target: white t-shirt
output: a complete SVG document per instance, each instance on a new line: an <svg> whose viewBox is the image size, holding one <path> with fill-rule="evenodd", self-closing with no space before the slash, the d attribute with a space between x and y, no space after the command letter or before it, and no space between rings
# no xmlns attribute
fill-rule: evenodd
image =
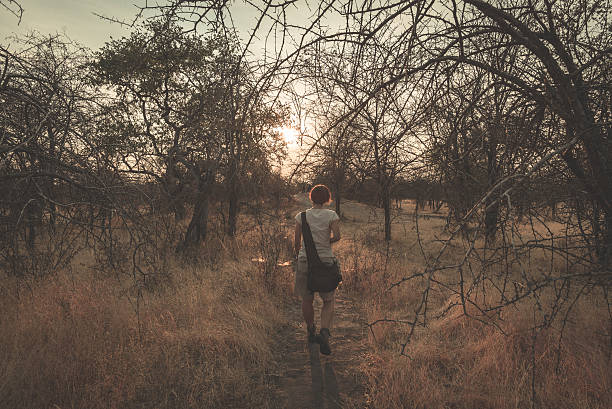
<svg viewBox="0 0 612 409"><path fill-rule="evenodd" d="M310 228L318 255L321 260L327 260L333 257L330 241L331 226L330 226L332 221L339 220L339 217L334 210L311 208L306 211L306 220ZM306 251L302 237L301 247L298 256L301 259L306 259ZM295 216L296 221L301 225L301 212Z"/></svg>

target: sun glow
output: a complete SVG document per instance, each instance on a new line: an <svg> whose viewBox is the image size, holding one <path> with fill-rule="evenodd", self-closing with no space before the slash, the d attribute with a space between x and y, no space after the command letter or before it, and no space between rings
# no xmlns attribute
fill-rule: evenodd
<svg viewBox="0 0 612 409"><path fill-rule="evenodd" d="M277 128L276 130L287 144L288 145L292 145L297 144L299 135L299 131L297 129L289 127L280 127L282 128Z"/></svg>

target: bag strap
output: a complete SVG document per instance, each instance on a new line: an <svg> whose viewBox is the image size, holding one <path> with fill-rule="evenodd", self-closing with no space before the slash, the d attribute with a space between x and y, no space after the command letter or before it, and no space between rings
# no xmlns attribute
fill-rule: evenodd
<svg viewBox="0 0 612 409"><path fill-rule="evenodd" d="M301 220L302 234L308 262L309 266L318 265L322 264L317 251L312 235L309 225L306 220L306 213L302 211L301 216Z"/></svg>

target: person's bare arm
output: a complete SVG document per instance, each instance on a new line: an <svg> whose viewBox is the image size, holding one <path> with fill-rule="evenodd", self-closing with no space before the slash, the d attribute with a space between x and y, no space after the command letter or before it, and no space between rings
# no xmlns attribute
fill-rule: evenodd
<svg viewBox="0 0 612 409"><path fill-rule="evenodd" d="M294 257L298 258L297 257L301 246L301 224L296 221L295 225L294 238Z"/></svg>
<svg viewBox="0 0 612 409"><path fill-rule="evenodd" d="M330 244L339 241L341 237L340 230L340 225L339 220L335 220L330 223L331 233Z"/></svg>

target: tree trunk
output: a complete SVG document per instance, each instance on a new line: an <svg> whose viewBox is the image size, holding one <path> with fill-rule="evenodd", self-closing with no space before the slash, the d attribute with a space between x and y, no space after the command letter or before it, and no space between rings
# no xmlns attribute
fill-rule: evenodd
<svg viewBox="0 0 612 409"><path fill-rule="evenodd" d="M601 243L599 243L599 254L598 261L601 266L606 269L612 268L612 214L608 212L609 213L604 213L603 231L601 235L602 239Z"/></svg>
<svg viewBox="0 0 612 409"><path fill-rule="evenodd" d="M230 160L229 165L226 184L229 195L228 200L228 216L227 235L230 237L235 237L237 226L237 220L239 209L239 201L237 188L239 181L239 154L232 149L231 154L232 156Z"/></svg>
<svg viewBox="0 0 612 409"><path fill-rule="evenodd" d="M50 231L54 234L56 230L57 218L57 214L56 205L53 203L49 203L49 219Z"/></svg>
<svg viewBox="0 0 612 409"><path fill-rule="evenodd" d="M391 206L390 189L384 187L383 192L382 202L384 213L384 221L385 241L391 241Z"/></svg>
<svg viewBox="0 0 612 409"><path fill-rule="evenodd" d="M179 199L172 198L174 204L173 207L175 219L175 222L179 222L185 219L186 215L186 209L184 203Z"/></svg>
<svg viewBox="0 0 612 409"><path fill-rule="evenodd" d="M497 225L499 218L499 203L495 202L494 204L495 198L488 198L485 202L485 241L487 246L491 246L495 241L497 229Z"/></svg>
<svg viewBox="0 0 612 409"><path fill-rule="evenodd" d="M36 226L31 221L27 228L26 235L26 242L28 249L32 250L35 246L36 236Z"/></svg>
<svg viewBox="0 0 612 409"><path fill-rule="evenodd" d="M588 176L586 169L589 169L591 174L601 173L596 170L600 169L591 162L583 165L579 162L572 152L568 150L563 154L563 158L570 170L583 185L587 193L592 200L592 204L593 214L598 207L604 213L603 222L594 217L592 221L592 227L596 242L596 253L598 261L602 267L607 268L612 262L612 180L606 179L607 175L598 174L596 178ZM595 184L598 180L601 184L601 188ZM579 214L581 210L577 207L577 213ZM598 230L601 234L594 234Z"/></svg>
<svg viewBox="0 0 612 409"><path fill-rule="evenodd" d="M42 225L42 211L41 204L36 200L32 200L30 204L28 204L25 211L26 219L26 244L29 249L34 249L36 243L36 239L38 235L37 227Z"/></svg>
<svg viewBox="0 0 612 409"><path fill-rule="evenodd" d="M491 245L495 242L495 238L497 230L497 225L499 217L499 207L500 209L499 199L491 195L485 201L485 241L487 246ZM497 182L497 144L492 140L491 136L489 136L487 156L487 170L488 186L490 190Z"/></svg>
<svg viewBox="0 0 612 409"><path fill-rule="evenodd" d="M49 153L48 151L49 158L56 158L56 142L55 133L50 125L47 128L47 132L49 140ZM55 234L56 222L56 205L52 202L48 202L49 219L50 231ZM45 184L45 193L48 198L54 199L55 197L54 178L48 178ZM46 160L44 166L48 174L55 174L57 165L54 160Z"/></svg>
<svg viewBox="0 0 612 409"><path fill-rule="evenodd" d="M176 168L175 159L167 156L166 163L165 187L171 211L174 213L176 223L185 219L186 215L186 210L184 201L181 197L182 185Z"/></svg>
<svg viewBox="0 0 612 409"><path fill-rule="evenodd" d="M206 239L208 227L209 201L210 201L208 189L199 192L194 207L193 214L187 229L183 243L181 243L179 249L183 250L193 245L199 244Z"/></svg>
<svg viewBox="0 0 612 409"><path fill-rule="evenodd" d="M230 189L229 201L228 218L228 225L227 232L228 236L233 237L235 236L237 227L237 220L239 203L238 202L238 196L234 187L232 186Z"/></svg>
<svg viewBox="0 0 612 409"><path fill-rule="evenodd" d="M210 200L211 188L214 181L214 177L215 167L208 164L204 163L199 166L197 181L198 179L197 190L197 195L194 207L193 214L187 229L184 240L178 246L177 251L183 251L202 242L206 239L208 231L208 223Z"/></svg>

